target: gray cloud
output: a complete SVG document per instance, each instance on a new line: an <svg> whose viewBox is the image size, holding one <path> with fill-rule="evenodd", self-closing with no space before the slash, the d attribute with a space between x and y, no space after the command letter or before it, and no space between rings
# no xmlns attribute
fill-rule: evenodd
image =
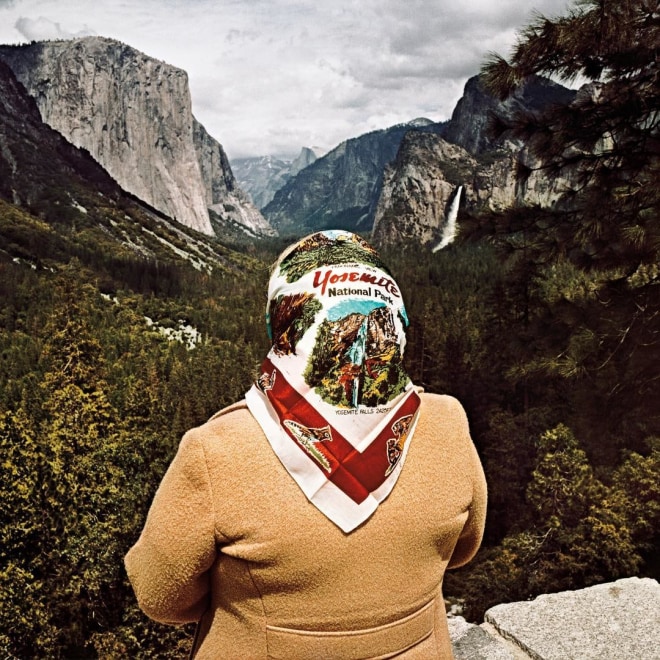
<svg viewBox="0 0 660 660"><path fill-rule="evenodd" d="M40 16L35 19L21 17L16 21L15 26L17 30L26 40L31 41L63 39L67 39L77 37L95 35L96 33L85 26L85 28L76 32L72 32L62 28L59 22L55 22Z"/></svg>
<svg viewBox="0 0 660 660"><path fill-rule="evenodd" d="M411 0L217 0L142 0L138 3L114 0L95 0L93 12L81 13L79 0L1 0L0 43L70 37L96 33L119 40L188 72L194 113L212 135L222 142L230 156L295 153L303 146L333 147L345 139L421 116L439 121L450 116L468 78L476 74L488 53L494 51L507 55L518 30L527 23L533 9L551 15L562 14L567 0Z"/></svg>

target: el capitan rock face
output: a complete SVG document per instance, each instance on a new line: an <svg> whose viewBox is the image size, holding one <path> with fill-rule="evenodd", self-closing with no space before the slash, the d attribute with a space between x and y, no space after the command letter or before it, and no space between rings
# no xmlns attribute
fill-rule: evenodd
<svg viewBox="0 0 660 660"><path fill-rule="evenodd" d="M197 270L210 272L216 269L236 269L229 251L215 240L179 224L124 190L87 151L74 146L61 134L43 121L35 102L5 63L0 60L0 215L3 220L0 244L2 259L11 257L18 263L29 263L32 268L54 268L56 264L68 263L72 257L91 269L111 263L108 283L115 274L120 278L137 273L144 275L156 264L169 264L160 270L165 273L173 264L187 262Z"/></svg>
<svg viewBox="0 0 660 660"><path fill-rule="evenodd" d="M150 57L120 42L100 37L86 37L81 39L33 43L27 46L0 46L0 57L8 64L36 102L44 121L64 135L71 143L88 151L123 188L182 224L209 235L214 233L208 209L226 201L222 212L230 216L232 208L240 210L233 219L272 233L269 226L247 199L243 201L237 193L223 197L235 183L221 146L200 128L192 114L187 74L182 70ZM199 159L212 152L216 160L210 163Z"/></svg>

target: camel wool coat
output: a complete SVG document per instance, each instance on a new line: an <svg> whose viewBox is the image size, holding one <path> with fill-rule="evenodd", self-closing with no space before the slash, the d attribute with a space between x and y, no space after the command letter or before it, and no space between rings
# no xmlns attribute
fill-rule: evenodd
<svg viewBox="0 0 660 660"><path fill-rule="evenodd" d="M197 659L321 659L398 658L427 660L452 658L442 591L444 569L464 565L477 551L483 534L486 506L486 485L481 465L469 434L467 418L459 402L452 397L422 393L419 421L402 471L394 490L367 521L350 533L344 533L309 502L277 458L244 402L231 406L186 434L155 496L141 536L125 558L126 568L142 611L155 620L167 623L199 622L192 655Z"/></svg>

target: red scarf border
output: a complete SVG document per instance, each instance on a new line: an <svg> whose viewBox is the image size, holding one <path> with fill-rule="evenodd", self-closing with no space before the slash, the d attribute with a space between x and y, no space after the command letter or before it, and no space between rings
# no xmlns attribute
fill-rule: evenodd
<svg viewBox="0 0 660 660"><path fill-rule="evenodd" d="M258 388L265 394L278 417L281 426L298 447L310 457L327 478L359 505L386 480L398 463L421 402L419 395L413 390L399 406L397 413L391 424L384 428L363 452L357 450L310 404L287 381L267 357L261 368L261 375L257 383Z"/></svg>

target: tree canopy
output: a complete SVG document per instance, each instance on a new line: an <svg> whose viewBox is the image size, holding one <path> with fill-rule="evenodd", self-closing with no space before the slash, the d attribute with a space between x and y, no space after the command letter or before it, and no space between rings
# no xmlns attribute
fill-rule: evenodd
<svg viewBox="0 0 660 660"><path fill-rule="evenodd" d="M483 77L490 89L502 97L527 76L542 75L583 83L572 104L517 116L506 125L495 127L522 138L547 176L562 178L568 183L560 201L552 209L515 209L491 220L488 231L506 252L516 280L526 282L526 296L535 298L536 315L531 322L548 330L544 345L526 360L526 371L540 370L557 378L589 380L593 387L574 404L603 410L603 423L623 434L645 435L640 425L657 430L660 389L656 360L660 338L660 224L657 217L660 204L660 82L658 72L660 21L656 3L649 0L581 0L565 16L550 18L538 15L522 32L509 60L494 54L484 66ZM601 424L593 432L603 434Z"/></svg>

